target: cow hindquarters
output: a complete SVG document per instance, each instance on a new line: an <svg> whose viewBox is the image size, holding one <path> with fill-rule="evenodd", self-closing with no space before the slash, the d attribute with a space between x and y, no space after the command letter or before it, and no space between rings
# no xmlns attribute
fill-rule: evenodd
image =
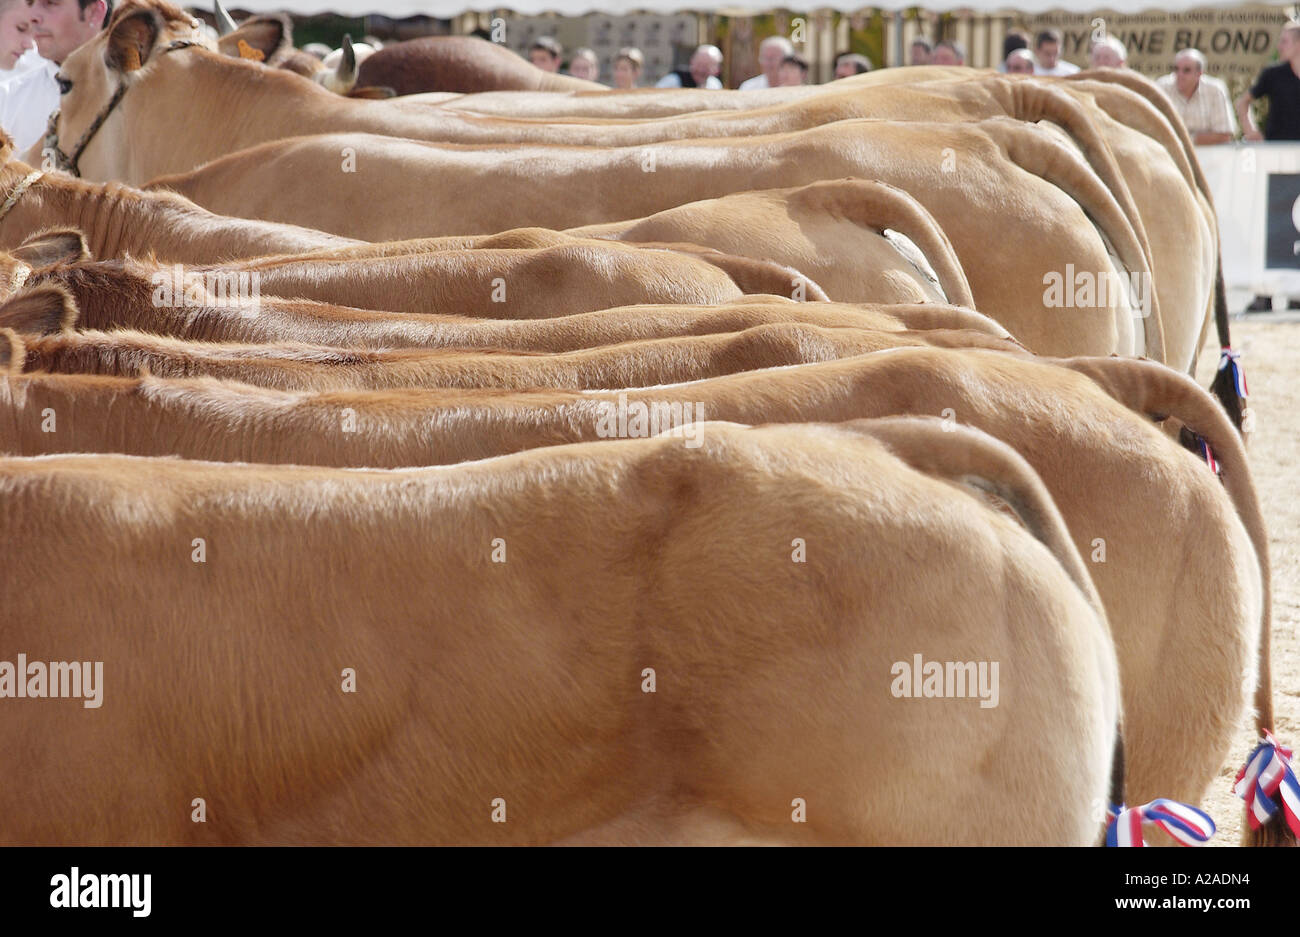
<svg viewBox="0 0 1300 937"><path fill-rule="evenodd" d="M1145 568L1171 569L1176 577L1164 586L1177 630L1163 631L1132 656L1124 654L1125 635L1116 635L1123 660L1133 660L1135 670L1124 674L1127 704L1130 691L1144 699L1143 710L1152 719L1144 741L1157 746L1164 764L1180 767L1178 788L1153 793L1187 801L1199 797L1226 757L1248 697L1253 693L1258 732L1274 729L1271 696L1270 645L1272 617L1268 537L1241 440L1222 411L1191 379L1150 362L1098 358L1067 360L1061 363L1085 374L1123 404L1148 417L1171 418L1205 438L1222 472L1217 478L1204 461L1182 450L1171 452L1160 482L1168 492L1167 509L1158 523L1170 525L1160 540L1170 545L1158 555L1144 557ZM1133 565L1116 566L1113 555L1097 575L1128 576L1127 591L1136 603L1149 601L1156 590L1154 577L1139 575ZM1130 522L1151 525L1158 521L1147 516ZM1143 750L1137 740L1131 740L1130 752ZM1130 771L1130 780L1136 784L1141 773ZM1180 736L1185 740L1182 747L1169 743Z"/></svg>
<svg viewBox="0 0 1300 937"><path fill-rule="evenodd" d="M780 669L791 709L778 716L756 692L733 686L730 708L711 717L709 732L731 740L731 752L783 751L788 756L776 762L711 758L707 775L717 791L743 791L760 802L788 804L786 812L747 810L744 835L754 841L782 840L879 844L1090 844L1097 841L1108 789L1118 710L1118 678L1113 645L1086 574L1041 483L1010 449L962 426L947 434L936 420L889 420L840 425L881 439L895 455L931 477L928 486L870 494L878 506L830 542L807 529L805 508L791 503L786 518L769 517L767 537L720 527L717 516L686 517L663 558L669 582L688 573L676 543L798 538L822 555L789 566L794 576L816 575L844 597L833 606L805 607L778 629L798 631L802 646ZM700 596L702 608L726 607L733 596ZM744 743L755 725L769 726L767 735ZM703 636L712 633L707 618L691 626ZM789 822L802 805L809 827ZM925 682L936 666L943 672L937 685ZM720 805L706 797L691 807ZM879 489L868 478L855 484ZM996 511L984 500L992 492Z"/></svg>

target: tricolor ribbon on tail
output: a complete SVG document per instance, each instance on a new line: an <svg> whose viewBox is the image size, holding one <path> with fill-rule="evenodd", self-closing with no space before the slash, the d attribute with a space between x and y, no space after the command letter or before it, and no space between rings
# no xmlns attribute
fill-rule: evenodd
<svg viewBox="0 0 1300 937"><path fill-rule="evenodd" d="M1229 347L1223 347L1218 365L1218 370L1229 369L1229 373L1238 396L1243 400L1248 397L1248 392L1244 372L1239 363L1240 353Z"/></svg>
<svg viewBox="0 0 1300 937"><path fill-rule="evenodd" d="M1253 830L1270 822L1281 810L1290 829L1300 838L1300 784L1290 760L1293 755L1292 749L1281 746L1267 729L1262 741L1250 755L1237 775L1234 790L1247 804L1249 821Z"/></svg>
<svg viewBox="0 0 1300 937"><path fill-rule="evenodd" d="M1221 471L1219 464L1213 453L1212 449L1204 438L1198 434L1193 433L1194 440L1198 448L1198 453L1215 475L1219 475Z"/></svg>
<svg viewBox="0 0 1300 937"><path fill-rule="evenodd" d="M1227 346L1223 346L1218 364L1218 372L1212 384L1212 390L1232 413L1234 420L1241 423L1243 433L1249 430L1249 411L1245 403L1248 393L1244 372L1240 364L1241 353ZM1221 468L1210 446L1204 438L1192 431L1190 427L1185 427L1186 432L1191 434L1194 449L1217 476L1221 474Z"/></svg>
<svg viewBox="0 0 1300 937"><path fill-rule="evenodd" d="M1106 841L1107 847L1143 847L1147 845L1142 836L1142 822L1153 822L1176 841L1185 846L1199 846L1207 842L1217 832L1212 817L1195 807L1167 799L1159 798L1141 806L1131 808L1112 805L1108 807Z"/></svg>

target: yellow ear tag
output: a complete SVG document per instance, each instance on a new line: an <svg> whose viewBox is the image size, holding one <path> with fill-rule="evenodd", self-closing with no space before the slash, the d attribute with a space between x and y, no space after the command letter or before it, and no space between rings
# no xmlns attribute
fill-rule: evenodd
<svg viewBox="0 0 1300 937"><path fill-rule="evenodd" d="M238 42L238 49L240 58L256 61L264 61L265 55L262 51L251 47L245 40L241 39Z"/></svg>

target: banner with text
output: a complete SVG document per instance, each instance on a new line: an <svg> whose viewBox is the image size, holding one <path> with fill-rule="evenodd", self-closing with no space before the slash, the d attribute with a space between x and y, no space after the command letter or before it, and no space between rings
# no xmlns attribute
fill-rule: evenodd
<svg viewBox="0 0 1300 937"><path fill-rule="evenodd" d="M1261 68L1274 60L1279 29L1287 20L1285 8L1264 6L1241 6L1226 8L1204 8L1181 13L1154 11L1124 15L1103 10L1092 13L1048 13L1025 18L1022 27L1032 34L1052 27L1063 32L1062 58L1086 68L1089 48L1094 39L1109 35L1118 38L1127 48L1129 66L1153 79L1171 72L1175 54L1185 48L1196 48L1206 56L1209 74L1226 82L1235 97L1251 85Z"/></svg>

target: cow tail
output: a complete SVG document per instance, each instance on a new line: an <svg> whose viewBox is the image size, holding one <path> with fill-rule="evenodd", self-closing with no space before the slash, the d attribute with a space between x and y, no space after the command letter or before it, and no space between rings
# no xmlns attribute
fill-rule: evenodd
<svg viewBox="0 0 1300 937"><path fill-rule="evenodd" d="M911 241L930 264L946 302L955 305L975 308L975 301L969 283L956 252L946 234L928 210L906 191L887 183L871 180L852 180L858 184L855 190L857 198L838 209L857 223L877 231L891 230L903 235Z"/></svg>
<svg viewBox="0 0 1300 937"><path fill-rule="evenodd" d="M1029 533L1047 547L1089 603L1110 637L1109 624L1103 603L1054 500L1033 468L1012 448L978 429L959 426L940 427L936 418L892 417L861 422L860 428L886 445L893 453L918 470L940 476L997 497L1015 513ZM1124 805L1124 767L1123 702L1116 682L1116 720L1107 797L1112 805ZM1099 831L1099 845L1105 840L1105 827Z"/></svg>
<svg viewBox="0 0 1300 937"><path fill-rule="evenodd" d="M1261 577L1262 604L1259 632L1258 668L1254 696L1255 727L1259 739L1271 739L1274 727L1271 682L1271 629L1272 625L1271 570L1267 535L1256 489L1248 468L1244 442L1221 408L1191 378L1149 361L1115 358L1077 358L1060 360L1062 364L1088 376L1118 401L1136 412L1158 419L1174 417L1186 427L1198 451L1217 472L1255 550ZM1284 817L1279 816L1247 833L1246 843L1250 845L1295 844L1297 838Z"/></svg>
<svg viewBox="0 0 1300 937"><path fill-rule="evenodd" d="M1189 182L1199 192L1213 212L1214 202L1210 187L1196 156L1193 142L1183 122L1166 96L1150 81L1135 73L1121 69L1090 70L1067 80L1095 80L1117 84L1141 96L1167 121L1177 144L1177 152L1162 140ZM1236 353L1232 352L1222 258L1221 237L1216 228L1217 243L1214 315L1221 356L1211 391L1220 401L1238 431L1242 433L1245 416L1245 384Z"/></svg>
<svg viewBox="0 0 1300 937"><path fill-rule="evenodd" d="M1216 330L1221 351L1219 363L1210 390L1223 406L1238 432L1245 436L1244 424L1246 409L1246 385L1237 354L1231 347L1230 326L1226 298L1226 291L1220 251L1217 261L1214 305Z"/></svg>

